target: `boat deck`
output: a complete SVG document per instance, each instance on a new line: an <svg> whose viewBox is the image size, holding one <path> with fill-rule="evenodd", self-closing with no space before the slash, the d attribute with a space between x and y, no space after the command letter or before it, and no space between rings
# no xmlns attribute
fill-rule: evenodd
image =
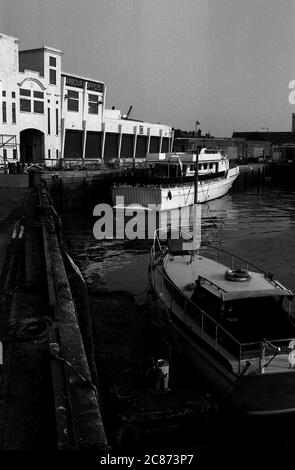
<svg viewBox="0 0 295 470"><path fill-rule="evenodd" d="M288 292L274 286L274 284L265 278L263 274L250 272L251 277L248 281L242 282L234 282L230 281L225 278L225 271L230 268L213 260L196 255L192 263L189 263L191 257L189 254L184 256L170 256L165 259L165 271L174 284L181 290L185 291L186 295L191 297L193 293L193 288L189 293L186 287L198 280L199 276L209 281L206 289L216 296L221 297L221 292L226 300L231 298L256 297L260 293L272 295L279 295Z"/></svg>

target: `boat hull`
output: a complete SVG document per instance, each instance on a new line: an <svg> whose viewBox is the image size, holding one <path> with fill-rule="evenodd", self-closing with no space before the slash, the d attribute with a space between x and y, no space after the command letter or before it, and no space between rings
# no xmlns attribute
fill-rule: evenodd
<svg viewBox="0 0 295 470"><path fill-rule="evenodd" d="M141 205L145 207L152 205L157 206L157 210L170 210L186 206L194 205L194 183L184 183L186 184L173 186L165 185L158 185L144 187L140 186L123 185L119 185L112 188L112 193L113 203L116 204L118 197L124 197L124 206L131 204ZM198 186L198 203L202 203L222 197L229 191L233 184L239 173L239 168L237 167L228 170L226 177L221 177L215 180L203 181L199 181Z"/></svg>
<svg viewBox="0 0 295 470"><path fill-rule="evenodd" d="M229 363L218 355L214 349L209 345L195 332L185 324L184 314L179 314L179 310L171 300L170 294L162 280L161 272L163 268L158 265L150 268L150 280L151 286L158 299L168 310L172 319L172 325L178 339L181 343L183 352L189 360L194 370L212 389L220 398L242 413L250 415L269 415L295 413L295 373L293 369L278 373L269 373L253 375L246 375L234 373Z"/></svg>

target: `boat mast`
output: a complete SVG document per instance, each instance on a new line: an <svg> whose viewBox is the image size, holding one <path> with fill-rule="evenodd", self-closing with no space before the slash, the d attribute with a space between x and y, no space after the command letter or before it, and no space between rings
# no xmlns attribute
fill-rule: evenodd
<svg viewBox="0 0 295 470"><path fill-rule="evenodd" d="M190 264L194 259L196 242L197 228L196 223L197 225L197 215L198 195L198 166L199 154L198 147L197 145L196 158L195 164L194 183L194 196L193 217L193 249L191 253Z"/></svg>

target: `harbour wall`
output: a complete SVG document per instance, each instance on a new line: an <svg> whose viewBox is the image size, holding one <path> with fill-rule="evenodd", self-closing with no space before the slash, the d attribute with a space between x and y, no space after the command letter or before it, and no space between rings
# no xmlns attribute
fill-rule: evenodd
<svg viewBox="0 0 295 470"><path fill-rule="evenodd" d="M46 182L49 192L53 200L55 208L68 228L75 227L75 218L79 216L81 228L81 217L83 220L85 229L89 228L90 221L93 220L93 209L95 205L101 203L112 204L111 189L112 183L118 174L116 171L107 173L102 173L98 171L78 171L77 171L46 173L43 177ZM252 165L241 165L239 177L235 181L233 187L233 191L240 191L248 187L255 186L262 186L267 183L267 172L265 164L254 164Z"/></svg>
<svg viewBox="0 0 295 470"><path fill-rule="evenodd" d="M90 320L86 290L75 266L67 254L64 246L60 221L44 184L31 184L37 181L24 175L3 175L1 193L1 274L1 318L0 331L3 348L3 365L0 376L0 451L23 450L28 451L44 449L52 455L61 450L89 451L93 456L104 455L109 449L102 421L99 390L93 356Z"/></svg>

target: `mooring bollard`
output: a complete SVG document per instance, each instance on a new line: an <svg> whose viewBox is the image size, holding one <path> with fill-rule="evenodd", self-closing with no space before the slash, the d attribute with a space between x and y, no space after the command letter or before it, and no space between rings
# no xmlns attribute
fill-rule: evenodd
<svg viewBox="0 0 295 470"><path fill-rule="evenodd" d="M43 172L42 168L37 165L33 165L35 166L31 166L28 170L29 178L29 188L35 188L40 186L41 180L41 176L43 173Z"/></svg>
<svg viewBox="0 0 295 470"><path fill-rule="evenodd" d="M156 366L158 370L158 376L157 380L156 389L157 391L164 390L169 390L169 362L166 360L162 359L158 359L156 365Z"/></svg>

